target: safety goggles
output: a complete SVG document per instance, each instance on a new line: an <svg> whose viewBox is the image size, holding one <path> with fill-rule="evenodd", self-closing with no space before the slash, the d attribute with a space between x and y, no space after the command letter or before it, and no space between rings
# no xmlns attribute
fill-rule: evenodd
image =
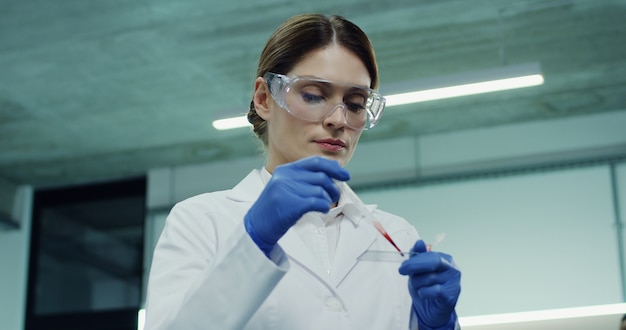
<svg viewBox="0 0 626 330"><path fill-rule="evenodd" d="M271 95L278 105L285 109L293 116L303 120L314 122L320 122L329 117L337 108L342 107L347 126L357 130L373 128L381 118L385 105L385 99L378 91L361 86L314 78L296 76L290 77L285 75L267 72L264 77ZM337 96L341 96L341 102L335 102Z"/></svg>

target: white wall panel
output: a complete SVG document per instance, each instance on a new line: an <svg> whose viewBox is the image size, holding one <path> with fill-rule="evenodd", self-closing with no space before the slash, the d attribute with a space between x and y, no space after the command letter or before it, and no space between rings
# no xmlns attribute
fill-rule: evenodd
<svg viewBox="0 0 626 330"><path fill-rule="evenodd" d="M218 162L202 165L192 165L173 169L173 196L175 201L179 201L194 195L210 191L222 190L231 188L247 175L253 168L259 168L264 164L264 160L260 157L251 157L230 161Z"/></svg>
<svg viewBox="0 0 626 330"><path fill-rule="evenodd" d="M485 128L426 136L420 138L419 142L421 174L428 175L456 171L460 168L472 169L479 167L491 169L504 166L542 162L585 159L583 158L613 155L617 153L626 154L626 111L616 111L607 113L567 118Z"/></svg>
<svg viewBox="0 0 626 330"><path fill-rule="evenodd" d="M416 138L410 137L406 138L388 140L376 141L359 144L352 159L346 167L350 171L351 175L351 185L368 184L416 177L418 168L417 160L418 154Z"/></svg>
<svg viewBox="0 0 626 330"><path fill-rule="evenodd" d="M23 329L26 303L26 288L28 276L29 249L30 245L31 215L33 192L32 187L26 186L21 186L16 193L14 213L15 218L19 219L20 225L19 229L0 231L0 329Z"/></svg>
<svg viewBox="0 0 626 330"><path fill-rule="evenodd" d="M463 272L461 297L458 307L459 313L464 316L616 303L621 302L620 277L613 213L609 166L596 167L467 181L428 186L364 191L358 192L364 202L378 203L381 208L403 216L414 224L425 240L432 241L437 233L444 232L448 235L438 248L453 255Z"/></svg>
<svg viewBox="0 0 626 330"><path fill-rule="evenodd" d="M169 212L165 210L153 211L149 212L146 218L144 237L144 260L143 258L144 265L143 270L144 268L142 291L142 295L141 306L143 307L145 304L146 293L149 274L152 262L154 250L165 225L165 222Z"/></svg>
<svg viewBox="0 0 626 330"><path fill-rule="evenodd" d="M616 196L617 203L615 211L616 215L616 223L615 227L617 239L621 239L619 251L621 257L620 261L622 262L621 266L622 276L622 300L626 302L626 226L626 162L622 162L616 165L615 170Z"/></svg>

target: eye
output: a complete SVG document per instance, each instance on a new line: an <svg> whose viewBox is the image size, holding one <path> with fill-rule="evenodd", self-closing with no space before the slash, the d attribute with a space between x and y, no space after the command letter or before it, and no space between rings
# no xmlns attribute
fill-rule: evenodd
<svg viewBox="0 0 626 330"><path fill-rule="evenodd" d="M350 102L346 102L345 104L348 110L353 111L351 112L359 113L365 109L363 105Z"/></svg>
<svg viewBox="0 0 626 330"><path fill-rule="evenodd" d="M324 96L314 93L303 91L300 94L303 101L307 103L322 103L324 100Z"/></svg>
<svg viewBox="0 0 626 330"><path fill-rule="evenodd" d="M353 94L349 95L344 98L344 102L347 107L350 111L358 113L364 110L365 108L366 101L366 97L360 94Z"/></svg>

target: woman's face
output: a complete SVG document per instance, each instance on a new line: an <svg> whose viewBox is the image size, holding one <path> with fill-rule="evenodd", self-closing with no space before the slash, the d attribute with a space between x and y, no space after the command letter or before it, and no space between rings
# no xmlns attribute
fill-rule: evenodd
<svg viewBox="0 0 626 330"><path fill-rule="evenodd" d="M310 156L316 155L335 160L344 166L348 163L354 152L362 131L349 127L346 123L345 115L342 107L338 107L329 117L317 122L306 121L295 117L278 105L268 93L267 98L267 112L261 115L268 122L268 158L266 167L271 173L276 166ZM303 76L362 86L366 88L370 86L371 79L365 66L357 56L341 46L335 44L312 52L300 61L286 76ZM328 101L333 104L339 104L343 101L346 91L341 88L335 88Z"/></svg>

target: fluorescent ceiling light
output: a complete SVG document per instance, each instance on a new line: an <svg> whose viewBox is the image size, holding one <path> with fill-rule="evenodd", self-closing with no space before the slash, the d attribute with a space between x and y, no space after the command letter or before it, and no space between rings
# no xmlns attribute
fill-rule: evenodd
<svg viewBox="0 0 626 330"><path fill-rule="evenodd" d="M539 63L524 64L500 67L484 70L464 73L405 83L388 86L388 92L384 92L387 107L413 103L485 93L542 85L544 81ZM246 116L242 116L217 120L212 123L215 129L224 130L250 126Z"/></svg>
<svg viewBox="0 0 626 330"><path fill-rule="evenodd" d="M252 125L248 122L247 117L248 116L241 116L239 117L227 118L213 121L212 126L218 130L225 130L244 127Z"/></svg>
<svg viewBox="0 0 626 330"><path fill-rule="evenodd" d="M539 63L528 63L519 65L509 66L505 66L484 70L439 77L428 80L417 81L402 84L404 89L411 90L407 92L401 92L383 93L386 97L386 107L394 106L462 96L486 93L535 86L543 84L544 81ZM391 91L400 89L391 87Z"/></svg>
<svg viewBox="0 0 626 330"><path fill-rule="evenodd" d="M544 81L541 74L487 81L432 89L405 93L390 95L386 97L387 101L386 106L392 106L429 101L433 100L485 93L541 85Z"/></svg>
<svg viewBox="0 0 626 330"><path fill-rule="evenodd" d="M626 314L626 303L569 308L535 311L477 316L463 317L459 317L459 322L462 327L467 326L495 325L500 324L507 324L524 322L541 321L597 316L619 314L621 315Z"/></svg>

